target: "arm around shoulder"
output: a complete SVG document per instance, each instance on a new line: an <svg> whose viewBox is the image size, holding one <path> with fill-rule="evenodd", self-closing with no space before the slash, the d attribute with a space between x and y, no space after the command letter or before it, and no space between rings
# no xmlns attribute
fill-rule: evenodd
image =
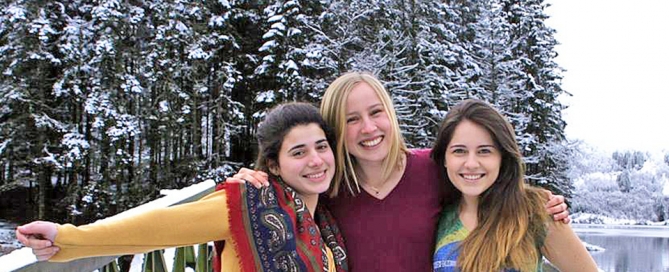
<svg viewBox="0 0 669 272"><path fill-rule="evenodd" d="M556 266L560 271L569 272L571 271L586 272L590 271L597 272L598 268L594 260L584 246L569 224L565 224L560 222L550 222L548 225L548 233L546 239L542 248L542 252L550 262Z"/></svg>

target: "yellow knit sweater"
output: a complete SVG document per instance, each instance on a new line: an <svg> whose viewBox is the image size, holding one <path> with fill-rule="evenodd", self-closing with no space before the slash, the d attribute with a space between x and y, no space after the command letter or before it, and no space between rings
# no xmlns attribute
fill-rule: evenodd
<svg viewBox="0 0 669 272"><path fill-rule="evenodd" d="M55 240L55 245L60 247L60 251L48 261L63 262L86 257L131 254L143 253L157 249L184 246L209 242L210 241L231 239L225 190L220 190L206 196L198 201L166 208L162 208L120 219L108 220L78 227L68 224L58 226L58 233ZM230 244L223 249L222 256L222 271L240 271L239 260L235 247ZM334 259L331 250L326 247L328 260L329 271L335 271Z"/></svg>

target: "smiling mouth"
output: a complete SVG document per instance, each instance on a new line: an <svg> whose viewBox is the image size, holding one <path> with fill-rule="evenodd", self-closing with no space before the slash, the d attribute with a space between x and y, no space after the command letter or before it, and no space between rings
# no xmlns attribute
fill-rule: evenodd
<svg viewBox="0 0 669 272"><path fill-rule="evenodd" d="M371 140L361 141L360 144L361 145L365 147L373 147L378 145L379 144L380 144L384 137L382 135Z"/></svg>
<svg viewBox="0 0 669 272"><path fill-rule="evenodd" d="M305 175L306 178L313 179L318 179L324 176L325 176L326 171L325 170L317 173Z"/></svg>
<svg viewBox="0 0 669 272"><path fill-rule="evenodd" d="M459 175L464 178L466 180L471 181L475 181L480 179L485 175L483 174L468 174L466 175L464 174Z"/></svg>

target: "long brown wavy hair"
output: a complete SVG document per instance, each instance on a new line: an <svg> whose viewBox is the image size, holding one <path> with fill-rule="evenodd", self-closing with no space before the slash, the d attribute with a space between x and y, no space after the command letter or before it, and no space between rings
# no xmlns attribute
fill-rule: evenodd
<svg viewBox="0 0 669 272"><path fill-rule="evenodd" d="M498 111L483 101L470 99L460 103L450 110L441 125L430 157L439 165L445 166L445 153L457 125L466 120L473 122L485 128L491 136L502 157L499 176L492 186L482 193L479 197L477 225L460 244L460 254L456 263L463 272L496 271L506 268L512 268L524 271L535 271L541 256L540 248L546 233L546 223L549 217L544 208L546 196L538 189L527 186L524 181L525 168L512 125ZM456 192L454 197L447 199L445 205L459 205L462 195L449 180L444 166L441 172L449 190Z"/></svg>

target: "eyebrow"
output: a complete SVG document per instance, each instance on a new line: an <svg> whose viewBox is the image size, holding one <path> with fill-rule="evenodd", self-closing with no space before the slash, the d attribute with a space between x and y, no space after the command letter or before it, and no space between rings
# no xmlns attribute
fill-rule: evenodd
<svg viewBox="0 0 669 272"><path fill-rule="evenodd" d="M449 149L459 147L457 148L462 148L462 147L466 148L466 145L462 144L455 144L457 145L453 145L448 147ZM487 145L483 145L477 146L477 148L481 148L488 147L496 148L495 145L491 144L485 144Z"/></svg>
<svg viewBox="0 0 669 272"><path fill-rule="evenodd" d="M307 145L305 144L300 144L296 145L292 147L288 150L288 152L292 151L296 149L303 148ZM323 139L318 140L317 139L316 144L320 144L324 142L327 142L327 139L323 138Z"/></svg>

